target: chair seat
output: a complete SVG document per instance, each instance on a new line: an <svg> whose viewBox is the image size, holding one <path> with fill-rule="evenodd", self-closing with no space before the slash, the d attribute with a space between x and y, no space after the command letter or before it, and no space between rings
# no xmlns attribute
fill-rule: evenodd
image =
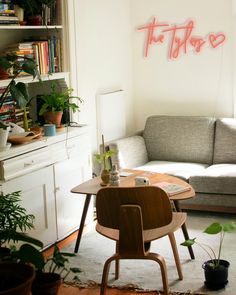
<svg viewBox="0 0 236 295"><path fill-rule="evenodd" d="M144 230L143 232L144 242L150 242L157 239L162 237L168 234L170 231L173 232L180 228L185 222L187 217L187 214L183 212L173 212L173 218L170 224L167 225L159 228L155 228L150 230ZM115 241L119 241L119 230L105 227L97 223L96 226L96 231L100 233L102 235Z"/></svg>

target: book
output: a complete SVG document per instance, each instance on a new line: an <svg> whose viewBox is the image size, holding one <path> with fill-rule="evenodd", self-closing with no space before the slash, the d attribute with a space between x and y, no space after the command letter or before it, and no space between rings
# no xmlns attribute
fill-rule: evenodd
<svg viewBox="0 0 236 295"><path fill-rule="evenodd" d="M166 192L171 196L177 194L185 192L190 190L192 188L189 186L185 186L180 184L165 182L158 182L160 183L156 183L152 185L157 186L164 190Z"/></svg>

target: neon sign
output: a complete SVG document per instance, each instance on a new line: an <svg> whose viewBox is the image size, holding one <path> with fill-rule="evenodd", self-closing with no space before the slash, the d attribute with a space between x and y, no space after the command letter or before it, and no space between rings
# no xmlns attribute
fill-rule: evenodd
<svg viewBox="0 0 236 295"><path fill-rule="evenodd" d="M207 44L214 49L221 45L225 42L226 38L225 33L213 33L209 34L204 37L193 36L193 29L195 28L195 24L193 20L189 20L186 24L180 25L173 25L169 23L162 23L157 22L156 17L153 17L152 21L148 24L138 28L139 31L146 31L146 38L144 50L144 56L148 57L149 52L151 46L164 43L168 36L170 41L169 43L168 54L169 59L177 59L181 53L187 54L191 48L197 53L200 53Z"/></svg>

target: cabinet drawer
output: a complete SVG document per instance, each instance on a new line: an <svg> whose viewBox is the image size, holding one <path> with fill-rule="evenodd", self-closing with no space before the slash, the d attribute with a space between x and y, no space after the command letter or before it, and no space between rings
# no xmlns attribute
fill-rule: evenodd
<svg viewBox="0 0 236 295"><path fill-rule="evenodd" d="M55 144L50 147L51 149L52 158L53 162L57 162L62 161L67 159L76 158L82 153L84 153L84 151L88 151L89 154L90 152L89 137L86 135L81 135L77 137L69 139L63 142Z"/></svg>
<svg viewBox="0 0 236 295"><path fill-rule="evenodd" d="M45 167L51 164L52 164L51 153L50 155L50 150L47 146L45 148L25 154L20 156L5 160L1 162L1 168L0 179L3 180L8 180L19 176L24 175L40 168Z"/></svg>

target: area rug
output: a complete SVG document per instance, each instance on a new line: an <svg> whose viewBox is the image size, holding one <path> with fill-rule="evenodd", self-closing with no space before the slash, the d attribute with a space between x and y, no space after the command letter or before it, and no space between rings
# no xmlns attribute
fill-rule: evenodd
<svg viewBox="0 0 236 295"><path fill-rule="evenodd" d="M236 233L226 234L222 252L222 258L230 261L229 276L229 282L224 289L217 291L212 291L207 289L204 284L204 275L202 267L202 263L209 258L205 254L198 246L194 246L195 260L191 260L187 248L179 245L184 240L182 231L178 230L175 234L181 262L184 277L183 281L179 281L169 241L166 237L153 242L151 248L151 252L157 252L165 258L167 266L169 285L171 292L177 291L181 294L211 294L236 295L236 253L235 249L236 239ZM100 235L94 229L82 236L80 247L76 257L70 260L70 266L75 267L79 267L82 271L79 275L80 283L94 282L97 284L101 284L102 271L105 260L113 254L115 250L115 242L108 239ZM142 290L162 290L162 283L160 271L158 264L152 261L136 260L122 260L120 264L120 278L114 281L114 265L111 265L109 276L109 286L122 287L131 284ZM236 221L235 215L188 212L187 227L191 238L197 237L201 241L211 245L213 248L217 248L219 241L218 235L208 235L201 232L213 222L221 222ZM74 252L74 243L62 250Z"/></svg>
<svg viewBox="0 0 236 295"><path fill-rule="evenodd" d="M95 283L93 285L93 283L89 286L83 286L83 284L80 286L76 286L68 284L65 284L62 286L58 295L99 295L100 293L100 286ZM150 291L144 290L131 285L127 285L127 286L120 287L110 286L107 287L107 295L132 295L136 294L145 295L163 295L163 291L153 291L155 290ZM170 291L169 295L205 295L202 293L195 293L191 291L184 292L180 292Z"/></svg>

